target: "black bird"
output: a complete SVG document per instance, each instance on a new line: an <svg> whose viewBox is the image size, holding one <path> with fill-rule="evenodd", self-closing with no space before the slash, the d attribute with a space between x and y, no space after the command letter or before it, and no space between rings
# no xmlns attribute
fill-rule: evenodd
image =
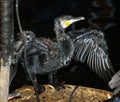
<svg viewBox="0 0 120 102"><path fill-rule="evenodd" d="M32 75L34 78L35 80L35 74L49 74L49 77L51 84L53 79L52 77L54 72L63 67L67 65L68 65L71 60L73 56L74 50L74 45L71 38L67 35L65 33L63 28L58 20L55 20L55 25L54 29L56 36L56 41L54 41L48 38L43 37L37 38L36 37L34 33L30 31L24 31L22 35L24 36L20 38L16 43L14 48L15 54L15 62L13 63L17 62L18 58L19 59L21 60L19 61L25 68L24 58L22 52L23 54L23 50L26 46L27 52L27 64L30 70L33 75ZM84 19L81 17L77 19L79 20ZM25 39L25 44L23 43L23 39Z"/></svg>
<svg viewBox="0 0 120 102"><path fill-rule="evenodd" d="M28 31L24 32L24 36L26 39L27 46L28 64L33 73L38 74L45 74L53 72L69 64L72 58L77 61L84 63L86 60L88 65L92 70L92 71L99 75L102 78L106 80L108 80L108 77L111 77L111 71L114 72L113 68L112 67L110 59L109 59L107 50L108 50L106 42L104 37L104 33L102 31L95 28L84 28L77 30L71 31L66 33L65 30L69 25L80 20L82 20L85 18L83 17L74 18L71 16L62 16L60 17L55 19L55 24L54 29L56 36L56 41L46 38L42 38L38 39L36 38L34 33ZM24 60L25 59L21 58L21 62L24 67L24 64L22 60Z"/></svg>
<svg viewBox="0 0 120 102"><path fill-rule="evenodd" d="M15 47L17 52L16 56L19 56L15 58L21 59L20 60L20 61L24 68L25 66L25 62L23 57L19 57L23 51L24 48L26 48L27 60L27 64L29 69L32 74L32 76L35 80L35 75L38 74L49 74L50 77L49 78L51 83L54 85L57 83L55 81L54 83L53 74L57 72L56 71L69 64L72 59L76 60L74 61L79 61L83 63L86 61L88 66L90 67L92 71L96 73L98 75L105 80L109 80L108 76L109 77L111 77L111 72L114 72L109 58L108 59L108 54L107 50L108 50L106 42L104 36L103 32L98 29L94 28L83 28L78 30L74 30L69 32L66 32L65 29L70 25L75 22L86 19L83 17L79 17L75 18L71 16L62 16L57 18L56 17L54 24L54 29L56 36L55 40L50 39L46 38L36 38L35 34L32 32L27 31L23 32L24 38L21 39L21 41L15 43L19 46L17 46ZM25 44L23 44L22 39L25 39Z"/></svg>
<svg viewBox="0 0 120 102"><path fill-rule="evenodd" d="M108 50L107 45L104 36L103 32L97 29L86 28L78 30L71 31L67 33L65 31L66 28L71 24L80 20L82 20L85 18L83 17L74 18L71 16L62 16L60 17L55 19L55 24L54 29L56 36L56 41L46 38L42 38L38 39L35 37L34 33L30 32L24 32L27 40L28 38L32 41L26 41L28 45L27 47L28 63L29 67L31 68L33 73L38 74L45 74L53 72L67 65L68 65L72 58L77 61L83 62L87 61L88 66L97 74L101 77L105 79L108 79L108 76L111 77L110 72L110 71L114 72L109 58L108 55L107 48ZM25 65L22 62L23 66ZM21 61L23 60L21 57Z"/></svg>

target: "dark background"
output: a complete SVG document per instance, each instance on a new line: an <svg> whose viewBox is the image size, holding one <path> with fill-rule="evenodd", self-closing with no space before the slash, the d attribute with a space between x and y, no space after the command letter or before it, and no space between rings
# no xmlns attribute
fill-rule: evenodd
<svg viewBox="0 0 120 102"><path fill-rule="evenodd" d="M108 45L110 58L114 67L116 71L118 71L120 67L120 61L119 63L120 55L120 37L119 39L120 30L119 26L120 22L120 5L119 0L19 0L20 2L20 16L22 24L24 30L32 30L37 36L38 37L43 36L53 38L55 35L53 31L54 19L59 16L68 14L74 16L84 16L87 20L96 24L101 27L101 28L106 35L105 35L107 42ZM68 84L78 84L84 86L92 87L101 89L110 90L107 84L101 79L96 75L92 72L89 69L85 64L78 63L74 63L73 60L70 65L67 67L60 70L58 74L58 79L59 77L60 82L64 82ZM26 75L22 67L18 67L18 71L11 85L10 90L14 90L15 89L23 86L26 85ZM44 76L38 76L38 80L40 84L44 84L47 83L47 77L46 75ZM16 17L15 20L15 33L19 32L16 21Z"/></svg>

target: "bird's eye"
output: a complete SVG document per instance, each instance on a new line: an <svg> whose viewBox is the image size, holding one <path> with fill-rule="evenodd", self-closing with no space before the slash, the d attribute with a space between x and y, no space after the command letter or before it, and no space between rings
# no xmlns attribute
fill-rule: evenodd
<svg viewBox="0 0 120 102"><path fill-rule="evenodd" d="M30 38L25 39L28 41L30 41Z"/></svg>
<svg viewBox="0 0 120 102"><path fill-rule="evenodd" d="M27 36L26 38L26 42L28 42L32 41L32 37L31 36Z"/></svg>
<svg viewBox="0 0 120 102"><path fill-rule="evenodd" d="M70 62L71 61L66 61L66 65L68 65Z"/></svg>

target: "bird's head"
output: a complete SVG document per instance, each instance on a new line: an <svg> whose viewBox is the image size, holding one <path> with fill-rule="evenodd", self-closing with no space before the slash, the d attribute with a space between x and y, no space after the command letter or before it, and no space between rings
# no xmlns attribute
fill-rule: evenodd
<svg viewBox="0 0 120 102"><path fill-rule="evenodd" d="M58 26L59 27L63 27L61 28L65 29L69 26L75 22L82 20L86 19L85 18L81 16L82 17L75 17L75 18L69 15L63 15L65 16L61 16L55 20L55 27Z"/></svg>

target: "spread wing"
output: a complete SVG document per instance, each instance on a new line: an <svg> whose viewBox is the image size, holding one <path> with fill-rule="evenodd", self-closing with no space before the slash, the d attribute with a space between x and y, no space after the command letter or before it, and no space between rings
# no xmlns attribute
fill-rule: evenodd
<svg viewBox="0 0 120 102"><path fill-rule="evenodd" d="M110 60L108 56L106 41L104 40L104 36L102 32L97 30L83 29L84 30L71 32L68 33L72 38L74 41L75 48L74 57L75 60L80 61L83 63L86 61L88 66L92 69L93 73L94 72L106 81L108 81L110 76L111 79L111 72L113 72L114 73Z"/></svg>

